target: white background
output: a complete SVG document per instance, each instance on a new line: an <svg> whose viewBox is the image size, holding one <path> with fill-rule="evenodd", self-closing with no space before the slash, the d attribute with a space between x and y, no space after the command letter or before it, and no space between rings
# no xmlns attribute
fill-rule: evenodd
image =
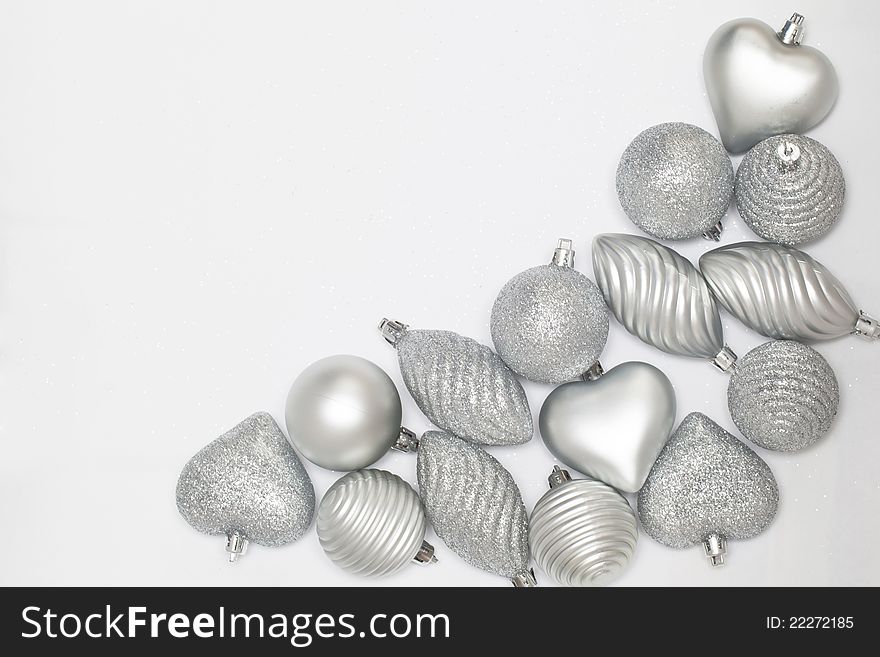
<svg viewBox="0 0 880 657"><path fill-rule="evenodd" d="M806 250L830 267L865 309L879 314L877 187L880 4L872 2L605 3L557 2L152 3L109 1L4 3L0 12L0 520L3 526L1 584L172 585L373 585L336 569L323 555L314 532L284 549L253 548L235 567L225 564L224 539L195 533L180 517L173 502L176 478L185 461L202 446L255 410L268 410L282 423L286 391L301 368L324 355L349 352L367 357L390 371L403 393L406 424L419 431L430 428L402 387L395 356L374 328L386 314L418 327L451 329L488 343L490 304L505 281L525 268L548 261L558 236L575 239L578 268L592 276L588 243L600 231L636 232L618 206L613 179L620 153L638 132L654 123L685 120L717 133L704 90L701 68L703 45L719 23L752 15L779 27L794 8L807 15L805 43L821 48L837 66L841 96L829 119L809 134L832 148L847 173L847 200L840 226ZM782 495L779 515L765 535L729 546L728 567L711 570L698 548L670 551L643 535L623 585L880 584L877 406L880 347L854 337L818 346L839 375L843 402L831 434L815 448L791 456L761 451L777 475ZM677 388L680 418L697 409L734 431L725 403L727 377L701 361L663 354L644 345L613 321L604 365L640 358L665 369ZM503 579L469 567L433 536L442 563L432 568L411 567L379 584L505 586ZM518 481L529 510L544 491L553 460L538 437L525 447L492 450ZM724 316L727 341L741 355L764 340ZM389 454L377 464L415 482L415 457ZM753 238L731 208L722 243ZM339 476L308 463L319 496ZM549 386L526 384L536 416ZM713 245L699 240L677 246L693 260Z"/></svg>

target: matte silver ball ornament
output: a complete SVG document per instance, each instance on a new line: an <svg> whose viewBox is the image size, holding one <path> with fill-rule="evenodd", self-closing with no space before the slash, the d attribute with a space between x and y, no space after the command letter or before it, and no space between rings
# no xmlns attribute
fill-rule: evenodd
<svg viewBox="0 0 880 657"><path fill-rule="evenodd" d="M627 500L614 488L594 479L572 480L568 473L557 466L549 478L551 489L540 498L531 515L529 525L529 544L535 560L542 570L563 586L599 586L615 580L627 566L636 548L638 533L635 515Z"/></svg>
<svg viewBox="0 0 880 657"><path fill-rule="evenodd" d="M402 410L399 394L392 380L380 367L365 359L350 355L337 355L322 359L308 366L294 381L287 398L285 416L291 443L310 461L327 469L345 471L359 469L376 461L394 445L400 435Z"/></svg>
<svg viewBox="0 0 880 657"><path fill-rule="evenodd" d="M647 534L668 547L681 548L702 544L712 566L723 565L727 539L750 539L766 529L775 516L779 498L777 483L768 465L752 450L702 413L689 413L675 431L658 458L638 496L638 515Z"/></svg>
<svg viewBox="0 0 880 657"><path fill-rule="evenodd" d="M728 155L719 141L703 129L689 124L673 122L656 125L643 131L625 149L618 166L616 177L617 192L622 208L632 222L646 233L662 239L681 240L704 235L716 240L721 231L720 222L728 209L734 188L734 171Z"/></svg>
<svg viewBox="0 0 880 657"><path fill-rule="evenodd" d="M335 482L325 493L318 510L316 525L319 541L326 555L340 568L357 575L371 577L380 577L394 574L411 563L435 563L434 548L424 540L427 522L419 496L409 484L393 473L376 469L365 469L347 474Z"/></svg>
<svg viewBox="0 0 880 657"><path fill-rule="evenodd" d="M176 501L179 512L192 527L203 533L227 536L227 552L231 562L245 552L249 542L270 547L279 546L299 539L308 529L314 516L315 496L311 481L299 458L274 420L268 413L260 412L249 417L204 447L190 459L181 472L176 489Z"/></svg>
<svg viewBox="0 0 880 657"><path fill-rule="evenodd" d="M743 159L736 173L735 196L739 213L754 232L766 240L783 244L795 245L817 239L829 231L838 221L843 206L845 194L845 182L842 170L836 158L824 145L810 138L792 134L767 138L752 148Z"/></svg>
<svg viewBox="0 0 880 657"><path fill-rule="evenodd" d="M810 446L827 433L837 412L839 403L839 386L833 370L824 358L814 349L795 341L771 341L757 347L738 360L728 387L728 404L732 419L744 436L754 443L767 449L781 451L795 451Z"/></svg>
<svg viewBox="0 0 880 657"><path fill-rule="evenodd" d="M541 383L559 383L577 378L597 361L606 343L609 326L608 313L600 292L592 281L574 268L574 251L569 240L562 239L550 264L531 268L515 276L504 285L493 305L490 325L493 342L498 353L511 369L524 378Z"/></svg>

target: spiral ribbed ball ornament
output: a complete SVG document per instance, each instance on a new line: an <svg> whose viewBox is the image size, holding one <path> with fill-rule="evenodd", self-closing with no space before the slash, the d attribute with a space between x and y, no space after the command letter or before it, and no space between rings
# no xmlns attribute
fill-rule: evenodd
<svg viewBox="0 0 880 657"><path fill-rule="evenodd" d="M786 134L765 139L750 150L743 159L736 173L735 186L736 205L740 214L753 231L766 240L783 244L794 245L815 240L829 231L839 219L845 196L845 181L841 167L834 155L821 143L804 136Z"/></svg>
<svg viewBox="0 0 880 657"><path fill-rule="evenodd" d="M876 321L861 313L842 283L823 265L805 253L793 247L764 242L743 242L712 250L700 257L700 268L711 290L722 305L739 320L757 332L770 338L809 341L828 340L852 333L874 338L880 337Z"/></svg>
<svg viewBox="0 0 880 657"><path fill-rule="evenodd" d="M517 445L529 441L533 434L533 421L526 394L516 377L500 357L489 348L472 339L450 331L434 330L413 330L398 321L383 319L379 328L386 340L396 347L400 369L405 385L419 408L436 426L475 443L489 445Z"/></svg>
<svg viewBox="0 0 880 657"><path fill-rule="evenodd" d="M409 484L395 474L380 469L366 469L349 473L338 480L327 491L319 507L316 525L320 543L327 556L340 568L360 576L379 577L393 574L412 562L422 548L427 522L419 496Z"/></svg>
<svg viewBox="0 0 880 657"><path fill-rule="evenodd" d="M761 447L779 451L795 451L810 446L827 433L837 412L839 403L839 387L833 369L815 349L794 341L771 341L757 347L739 360L728 387L728 403L732 419L745 437Z"/></svg>
<svg viewBox="0 0 880 657"><path fill-rule="evenodd" d="M625 234L603 234L595 237L593 243L593 266L596 280L612 313L628 331L645 342L669 353L711 359L724 348L723 329L716 303L704 279L689 261L671 249L645 237Z"/></svg>
<svg viewBox="0 0 880 657"><path fill-rule="evenodd" d="M558 583L565 586L595 586L607 584L616 578L627 566L636 547L638 535L637 524L634 512L624 497L612 487L593 479L571 480L567 472L557 467L550 478L551 487L537 503L532 513L529 528L529 544L534 558L542 570Z"/></svg>

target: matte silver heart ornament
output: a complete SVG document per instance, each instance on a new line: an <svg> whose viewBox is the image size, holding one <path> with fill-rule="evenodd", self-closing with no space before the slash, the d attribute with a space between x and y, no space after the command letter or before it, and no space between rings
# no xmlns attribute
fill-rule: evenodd
<svg viewBox="0 0 880 657"><path fill-rule="evenodd" d="M802 134L818 124L830 111L838 96L839 84L833 65L823 53L811 47L801 45L803 16L795 13L779 33L763 22L749 18L733 20L719 27L709 40L704 55L704 80L723 144L732 153L744 152L765 138L784 133Z"/></svg>
<svg viewBox="0 0 880 657"><path fill-rule="evenodd" d="M597 379L568 383L558 387L548 396L540 412L539 425L542 437L549 450L565 464L625 492L636 492L641 488L669 436L676 415L676 399L672 384L662 371L644 362L627 362L613 368Z"/></svg>

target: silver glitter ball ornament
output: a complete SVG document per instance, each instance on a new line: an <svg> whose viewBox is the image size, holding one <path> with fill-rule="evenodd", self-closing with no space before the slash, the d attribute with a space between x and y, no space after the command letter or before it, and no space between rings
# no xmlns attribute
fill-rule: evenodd
<svg viewBox="0 0 880 657"><path fill-rule="evenodd" d="M527 397L520 383L498 355L489 348L471 339L449 331L427 330L411 330L400 322L384 319L379 327L386 340L396 347L400 369L405 385L416 403L429 420L439 427L478 444L495 445L516 445L529 441L533 433L533 423Z"/></svg>
<svg viewBox="0 0 880 657"><path fill-rule="evenodd" d="M843 206L845 191L845 182L842 170L834 155L822 144L807 137L790 134L769 138L759 143L746 154L737 170L735 186L735 197L739 213L754 232L766 240L783 244L794 245L818 239L836 224Z"/></svg>
<svg viewBox="0 0 880 657"><path fill-rule="evenodd" d="M753 349L738 361L728 387L728 403L732 419L744 436L763 448L780 451L794 451L810 446L827 433L837 412L839 403L839 387L833 369L819 353L809 347L795 341L771 341Z"/></svg>
<svg viewBox="0 0 880 657"><path fill-rule="evenodd" d="M529 569L528 518L518 487L509 472L494 458L481 448L443 432L428 432L422 436L418 452L417 472L420 493L429 520L438 536L459 556L476 567L510 579L518 586L534 586L535 580Z"/></svg>
<svg viewBox="0 0 880 657"><path fill-rule="evenodd" d="M801 134L818 124L830 111L836 100L839 87L835 70L826 56L812 47L801 45L804 16L794 13L778 33L767 24L752 18L742 18L730 21L719 27L711 37L705 50L703 67L705 84L721 137L726 148L733 153L742 153L766 137L783 133Z"/></svg>
<svg viewBox="0 0 880 657"><path fill-rule="evenodd" d="M178 509L186 521L195 529L206 534L226 536L229 560L233 561L245 551L249 542L270 547L278 546L297 540L307 531L314 515L315 507L314 489L307 473L295 452L274 420L268 413L260 412L249 417L210 443L193 456L183 469L177 483L176 496Z"/></svg>
<svg viewBox="0 0 880 657"><path fill-rule="evenodd" d="M776 514L779 496L777 483L768 465L752 450L702 413L690 413L681 423L658 458L638 496L638 515L647 534L662 544L675 548L684 548L701 543L712 565L723 565L727 539L749 539L764 531Z"/></svg>
<svg viewBox="0 0 880 657"><path fill-rule="evenodd" d="M722 324L715 300L702 276L690 262L673 250L645 237L622 234L603 234L595 237L593 243L593 266L597 282L612 313L628 331L648 344L669 353L713 360L725 348Z"/></svg>
<svg viewBox="0 0 880 657"><path fill-rule="evenodd" d="M326 492L318 510L316 525L319 541L326 555L340 568L357 575L375 577L391 575L413 562L425 564L435 562L433 547L424 541L427 522L419 496L409 484L393 473L376 469L365 469L347 474L335 482Z"/></svg>
<svg viewBox="0 0 880 657"><path fill-rule="evenodd" d="M719 223L727 211L734 190L734 173L730 159L720 142L703 129L686 123L663 123L649 128L638 135L626 148L619 163L616 176L617 193L623 210L634 224L650 235L663 239L678 240L696 237L706 233L715 239L720 232Z"/></svg>
<svg viewBox="0 0 880 657"><path fill-rule="evenodd" d="M497 352L516 373L532 381L555 384L574 379L589 369L598 359L606 343L609 325L607 309L595 284L574 268L574 255L570 240L560 240L551 264L535 267L522 272L506 283L495 300L491 315L491 335Z"/></svg>
<svg viewBox="0 0 880 657"><path fill-rule="evenodd" d="M357 356L339 355L322 359L308 366L295 380L289 392L286 403L286 421L291 442L307 459L324 468L343 471L359 469L376 461L394 445L400 435L402 410L399 394L392 380L383 370L373 363Z"/></svg>
<svg viewBox="0 0 880 657"><path fill-rule="evenodd" d="M711 250L700 258L700 268L715 297L731 314L756 332L771 338L805 341L829 340L852 333L871 339L880 339L880 325L877 320L860 311L841 282L823 265L802 251L790 246L759 242L743 242Z"/></svg>
<svg viewBox="0 0 880 657"><path fill-rule="evenodd" d="M529 542L532 553L539 567L558 583L565 586L600 586L611 582L626 568L636 547L638 536L636 517L626 499L612 487L593 479L572 480L567 471L556 467L549 478L551 489L542 496L532 512L529 524Z"/></svg>
<svg viewBox="0 0 880 657"><path fill-rule="evenodd" d="M641 362L627 362L614 367L595 379L568 383L558 387L546 398L541 410L539 420L540 433L548 449L563 463L626 492L635 492L641 488L655 460L665 444L674 423L676 411L675 391L667 376L654 366Z"/></svg>

